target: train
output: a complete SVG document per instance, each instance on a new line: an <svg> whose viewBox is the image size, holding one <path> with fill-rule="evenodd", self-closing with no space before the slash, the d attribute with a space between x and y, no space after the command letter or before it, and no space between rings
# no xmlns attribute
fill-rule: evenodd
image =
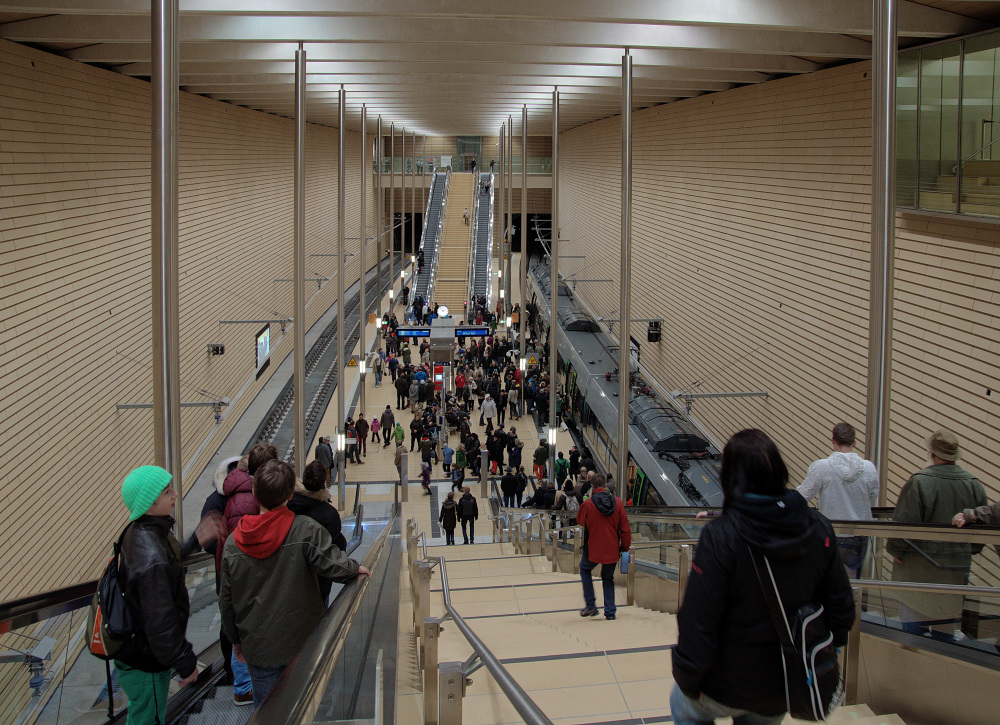
<svg viewBox="0 0 1000 725"><path fill-rule="evenodd" d="M635 358L631 356L630 381L628 460L628 483L619 492L635 506L658 507L722 507L723 497L720 475L721 452L702 436L696 425L681 411L658 397L642 376ZM573 291L560 281L558 312L558 390L564 395L563 418L578 441L584 443L601 473L616 472L618 463L618 346L576 300ZM551 279L548 265L533 259L528 276L529 300L536 314L536 339L540 339L550 320Z"/></svg>

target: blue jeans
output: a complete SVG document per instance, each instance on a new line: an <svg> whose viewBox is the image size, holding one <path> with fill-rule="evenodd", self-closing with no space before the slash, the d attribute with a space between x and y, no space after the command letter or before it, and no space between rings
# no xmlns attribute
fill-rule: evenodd
<svg viewBox="0 0 1000 725"><path fill-rule="evenodd" d="M239 661L233 652L231 656L231 665L233 673L234 683L234 695L245 695L251 692L253 688L251 677L248 670L247 664Z"/></svg>
<svg viewBox="0 0 1000 725"><path fill-rule="evenodd" d="M685 695L675 684L670 699L670 714L675 725L706 725L714 722L716 718L732 716L734 725L777 725L783 721L785 715L770 716L762 715L724 705L715 701L703 694L699 700L693 700Z"/></svg>
<svg viewBox="0 0 1000 725"><path fill-rule="evenodd" d="M258 666L247 662L247 667L253 683L253 699L255 711L260 706L288 665L288 663L282 665L270 666Z"/></svg>
<svg viewBox="0 0 1000 725"><path fill-rule="evenodd" d="M375 387L379 387L381 383L383 375L382 371L376 368L375 373Z"/></svg>
<svg viewBox="0 0 1000 725"><path fill-rule="evenodd" d="M614 580L614 574L617 562L607 564L601 564L601 575L604 599L604 612L606 616L615 615L616 611ZM586 554L581 556L580 569L585 604L588 608L595 607L596 601L592 572L598 564L589 560Z"/></svg>

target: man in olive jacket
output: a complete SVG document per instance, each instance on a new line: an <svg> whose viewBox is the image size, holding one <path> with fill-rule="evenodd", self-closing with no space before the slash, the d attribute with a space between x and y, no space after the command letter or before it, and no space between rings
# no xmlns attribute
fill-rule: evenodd
<svg viewBox="0 0 1000 725"><path fill-rule="evenodd" d="M955 512L987 505L988 501L983 485L955 462L962 456L959 441L952 431L940 430L932 434L927 442L931 465L912 476L900 492L893 517L893 521L950 524ZM968 584L972 555L982 550L982 545L903 539L888 539L887 550L894 558L892 581L925 582L963 585ZM921 635L930 629L935 635L949 639L960 630L964 597L960 594L934 594L898 591L899 615L904 630Z"/></svg>
<svg viewBox="0 0 1000 725"><path fill-rule="evenodd" d="M233 643L237 658L246 662L253 682L254 708L259 707L284 670L323 616L326 607L320 593L320 577L342 582L371 573L335 546L329 533L313 519L295 515L285 506L294 493L295 473L288 464L280 461L269 461L254 476L253 492L262 514L244 516L233 534L227 541L223 553L219 601L223 628Z"/></svg>

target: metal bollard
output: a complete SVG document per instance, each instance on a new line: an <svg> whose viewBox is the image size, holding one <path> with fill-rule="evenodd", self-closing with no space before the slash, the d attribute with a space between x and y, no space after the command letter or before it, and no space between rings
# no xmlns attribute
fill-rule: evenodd
<svg viewBox="0 0 1000 725"><path fill-rule="evenodd" d="M399 479L400 491L400 500L403 502L408 502L408 451L404 450L401 456L401 462Z"/></svg>
<svg viewBox="0 0 1000 725"><path fill-rule="evenodd" d="M439 696L440 700L439 713L439 725L462 725L462 702L465 686L465 676L463 672L463 662L447 662L439 665Z"/></svg>
<svg viewBox="0 0 1000 725"><path fill-rule="evenodd" d="M417 605L414 610L415 618L415 629L418 636L422 636L423 622L429 617L430 611L430 582L432 570L430 562L420 561L417 567Z"/></svg>
<svg viewBox="0 0 1000 725"><path fill-rule="evenodd" d="M424 622L424 633L421 645L423 676L424 713L424 722L428 724L434 724L438 722L438 702L439 680L438 669L440 624L437 618L427 618Z"/></svg>
<svg viewBox="0 0 1000 725"><path fill-rule="evenodd" d="M481 466L480 471L480 481L481 485L480 498L484 499L488 498L488 470L489 466L488 453L487 449L482 449L480 457Z"/></svg>
<svg viewBox="0 0 1000 725"><path fill-rule="evenodd" d="M635 574L636 564L635 549L631 547L629 551L630 559L628 566L628 571L626 575L627 605L635 605Z"/></svg>
<svg viewBox="0 0 1000 725"><path fill-rule="evenodd" d="M682 545L680 548L679 562L678 566L677 611L679 611L682 605L689 574L691 562L691 549L690 545Z"/></svg>

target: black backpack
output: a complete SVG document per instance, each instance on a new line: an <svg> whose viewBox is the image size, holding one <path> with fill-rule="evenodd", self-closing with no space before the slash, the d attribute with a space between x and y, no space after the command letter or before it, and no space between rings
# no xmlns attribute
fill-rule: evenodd
<svg viewBox="0 0 1000 725"><path fill-rule="evenodd" d="M810 602L799 607L793 620L788 621L769 562L757 549L749 546L758 579L781 645L786 697L786 708L793 718L806 721L826 721L831 713L845 701L845 685L832 635L825 623L823 605ZM766 572L769 586L761 573Z"/></svg>
<svg viewBox="0 0 1000 725"><path fill-rule="evenodd" d="M113 555L106 565L91 603L88 621L89 641L88 648L92 655L104 660L113 659L122 649L133 640L136 630L135 620L126 602L119 576L119 558L124 537L131 523L125 528L113 547Z"/></svg>

